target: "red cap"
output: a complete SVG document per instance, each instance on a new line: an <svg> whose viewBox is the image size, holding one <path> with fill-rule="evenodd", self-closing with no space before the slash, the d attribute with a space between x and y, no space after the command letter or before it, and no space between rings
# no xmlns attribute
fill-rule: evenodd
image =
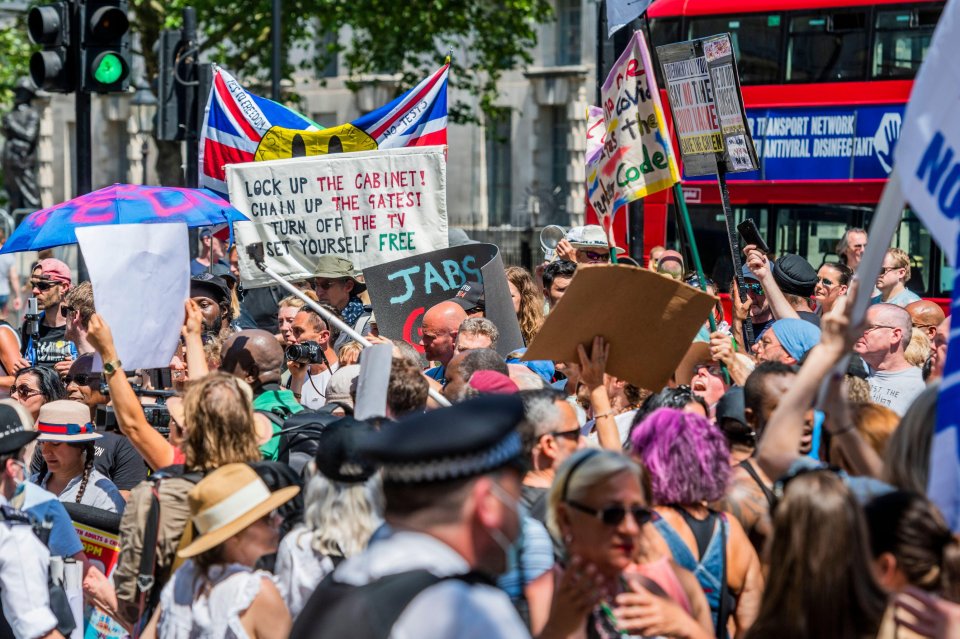
<svg viewBox="0 0 960 639"><path fill-rule="evenodd" d="M45 279L67 284L71 284L72 278L70 268L63 262L57 259L51 258L47 258L39 261L33 270L41 269L41 279Z"/></svg>
<svg viewBox="0 0 960 639"><path fill-rule="evenodd" d="M470 377L469 386L480 393L510 394L519 392L519 387L507 376L495 371L489 370L481 370L476 372Z"/></svg>

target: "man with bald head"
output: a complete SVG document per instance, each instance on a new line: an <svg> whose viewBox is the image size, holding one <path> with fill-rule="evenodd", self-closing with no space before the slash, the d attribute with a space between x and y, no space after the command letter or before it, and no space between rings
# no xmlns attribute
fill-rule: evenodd
<svg viewBox="0 0 960 639"><path fill-rule="evenodd" d="M914 328L924 332L932 343L936 336L938 326L943 322L945 315L943 311L939 305L929 300L918 300L907 305L905 309L911 317L912 324Z"/></svg>
<svg viewBox="0 0 960 639"><path fill-rule="evenodd" d="M293 391L281 388L280 383L281 371L284 361L284 350L272 333L257 329L238 331L223 344L221 370L245 381L252 387L254 396L253 409L267 413L292 415L303 411L304 407L297 402ZM277 460L280 437L274 436L259 447L264 459L273 461ZM270 421L275 435L281 428L278 424Z"/></svg>
<svg viewBox="0 0 960 639"><path fill-rule="evenodd" d="M678 252L673 250L665 250L661 253L657 263L656 272L670 277L679 281L683 279L684 267L682 255Z"/></svg>
<svg viewBox="0 0 960 639"><path fill-rule="evenodd" d="M439 365L426 371L427 376L443 384L446 380L446 367L455 354L456 344L460 325L468 317L462 306L450 301L445 301L431 307L423 316L422 327L422 342L426 359Z"/></svg>
<svg viewBox="0 0 960 639"><path fill-rule="evenodd" d="M869 307L865 316L866 327L862 335L854 345L854 350L869 367L867 380L870 385L872 399L875 403L887 406L902 416L915 398L925 387L921 369L910 364L905 358L904 352L910 342L913 330L910 315L906 310L893 304L879 303Z"/></svg>

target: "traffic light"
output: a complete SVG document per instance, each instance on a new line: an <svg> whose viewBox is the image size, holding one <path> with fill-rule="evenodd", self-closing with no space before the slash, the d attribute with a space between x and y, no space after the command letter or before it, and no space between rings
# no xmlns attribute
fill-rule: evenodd
<svg viewBox="0 0 960 639"><path fill-rule="evenodd" d="M37 87L51 92L70 93L75 90L75 68L76 64L71 46L71 27L73 8L72 2L59 1L50 4L35 6L29 11L27 19L29 36L34 43L42 46L43 50L34 53L30 60L30 72L33 82Z"/></svg>
<svg viewBox="0 0 960 639"><path fill-rule="evenodd" d="M93 93L111 93L127 91L130 73L128 32L130 23L127 14L128 4L126 0L85 0L80 6L80 30L83 36L80 43L81 55L80 90Z"/></svg>

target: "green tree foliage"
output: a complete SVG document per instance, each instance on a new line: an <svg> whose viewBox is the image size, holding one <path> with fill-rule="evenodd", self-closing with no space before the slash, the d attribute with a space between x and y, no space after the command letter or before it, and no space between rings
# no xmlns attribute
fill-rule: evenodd
<svg viewBox="0 0 960 639"><path fill-rule="evenodd" d="M0 113L5 113L13 105L14 89L17 81L20 77L29 75L29 58L35 47L30 43L26 28L25 19L19 19L0 25Z"/></svg>

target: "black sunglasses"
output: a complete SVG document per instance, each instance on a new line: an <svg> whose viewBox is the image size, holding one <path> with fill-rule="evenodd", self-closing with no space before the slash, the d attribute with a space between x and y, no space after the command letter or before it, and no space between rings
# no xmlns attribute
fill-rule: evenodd
<svg viewBox="0 0 960 639"><path fill-rule="evenodd" d="M579 439L581 432L579 428L575 428L567 431L554 431L546 433L555 437L565 437L573 439Z"/></svg>
<svg viewBox="0 0 960 639"><path fill-rule="evenodd" d="M76 375L66 375L63 380L64 386L71 384L72 382L76 382L80 386L92 385L91 382L99 380L102 375L94 373L88 374L81 373Z"/></svg>
<svg viewBox="0 0 960 639"><path fill-rule="evenodd" d="M77 310L73 307L61 304L60 308L60 312L61 316L65 318L69 318L70 314Z"/></svg>
<svg viewBox="0 0 960 639"><path fill-rule="evenodd" d="M59 286L61 284L59 282L47 281L31 281L31 286L41 291L45 291L55 286Z"/></svg>
<svg viewBox="0 0 960 639"><path fill-rule="evenodd" d="M631 513L638 526L641 526L649 522L652 518L652 512L647 508L640 506L633 506L627 507L623 505L614 505L606 507L602 509L595 509L578 502L571 500L567 500L566 503L573 508L598 519L605 525L610 526L617 526L621 524L626 516L627 512Z"/></svg>

